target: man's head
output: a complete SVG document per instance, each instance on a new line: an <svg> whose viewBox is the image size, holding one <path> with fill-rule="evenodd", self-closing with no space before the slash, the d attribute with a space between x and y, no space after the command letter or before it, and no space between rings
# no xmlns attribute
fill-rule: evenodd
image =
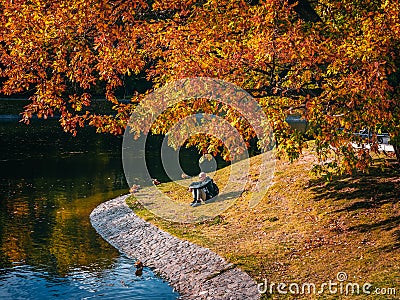
<svg viewBox="0 0 400 300"><path fill-rule="evenodd" d="M199 175L199 179L202 181L204 181L205 180L207 176L205 172L201 172Z"/></svg>

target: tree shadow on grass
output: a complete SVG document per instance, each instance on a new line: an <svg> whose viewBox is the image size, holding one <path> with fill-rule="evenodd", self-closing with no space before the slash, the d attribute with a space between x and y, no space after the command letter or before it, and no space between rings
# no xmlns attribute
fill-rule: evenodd
<svg viewBox="0 0 400 300"><path fill-rule="evenodd" d="M350 227L349 230L351 231L356 230L360 232L368 232L375 229L379 229L388 231L398 227L400 226L400 214L399 216L395 216L387 218L387 219L370 224L362 224ZM400 242L400 230L397 236L397 240L398 238Z"/></svg>
<svg viewBox="0 0 400 300"><path fill-rule="evenodd" d="M310 181L310 188L314 195L314 200L334 204L340 200L341 204L338 209L331 211L335 213L357 211L361 211L371 209L378 209L384 205L390 203L397 206L400 199L400 169L388 169L382 170L378 168L374 168L367 174L361 174L354 176L345 176L337 178L331 182L327 183L320 180ZM390 231L394 239L393 242L380 249L384 251L391 251L400 249L400 213L393 210L393 213L385 219L381 219L374 222L355 225L348 228L348 230L363 233L374 231L380 232L385 231Z"/></svg>
<svg viewBox="0 0 400 300"><path fill-rule="evenodd" d="M398 229L393 232L393 235L395 239L395 243L392 245L386 246L382 248L383 251L400 250L400 229Z"/></svg>
<svg viewBox="0 0 400 300"><path fill-rule="evenodd" d="M348 176L339 177L331 182L327 183L320 179L310 181L310 188L314 195L314 201L338 201L347 200L349 202L335 212L350 211L355 211L361 209L376 208L388 203L397 203L400 199L400 171L393 169L387 169L383 171L375 167L369 174L359 174L352 177Z"/></svg>
<svg viewBox="0 0 400 300"><path fill-rule="evenodd" d="M393 216L388 218L384 220L373 223L367 224L362 224L350 227L349 230L352 231L357 231L363 233L369 232L373 230L379 230L390 231L395 230L390 234L392 234L394 241L385 246L380 248L379 251L385 251L389 252L395 250L400 250L400 229L395 229L400 227L400 215L397 216Z"/></svg>

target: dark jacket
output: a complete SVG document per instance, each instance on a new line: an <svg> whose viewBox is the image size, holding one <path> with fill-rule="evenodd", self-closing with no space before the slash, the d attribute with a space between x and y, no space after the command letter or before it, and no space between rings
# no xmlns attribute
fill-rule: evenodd
<svg viewBox="0 0 400 300"><path fill-rule="evenodd" d="M207 176L205 180L204 181L194 182L189 185L190 188L193 188L204 189L205 192L208 200L218 195L219 191L218 187L217 186L211 178Z"/></svg>

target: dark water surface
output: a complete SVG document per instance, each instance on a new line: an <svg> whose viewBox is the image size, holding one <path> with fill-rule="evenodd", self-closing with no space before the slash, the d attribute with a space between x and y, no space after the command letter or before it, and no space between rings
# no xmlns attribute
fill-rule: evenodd
<svg viewBox="0 0 400 300"><path fill-rule="evenodd" d="M76 139L60 130L56 120L36 121L29 126L20 124L13 118L3 118L0 122L0 299L87 299L99 297L105 299L176 299L178 296L167 283L152 273L150 269L145 269L142 277L135 277L134 260L125 257L103 240L92 227L89 220L89 214L97 205L128 191L122 168L121 157L121 137L94 134L93 130L83 129Z"/></svg>

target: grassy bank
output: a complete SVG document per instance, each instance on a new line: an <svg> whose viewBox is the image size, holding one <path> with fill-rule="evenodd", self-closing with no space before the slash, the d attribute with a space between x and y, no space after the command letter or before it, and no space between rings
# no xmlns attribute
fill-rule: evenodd
<svg viewBox="0 0 400 300"><path fill-rule="evenodd" d="M211 249L250 274L258 283L267 279L269 283L297 283L300 287L304 283L314 283L318 289L323 282L339 282L336 277L339 272L345 272L349 277L344 283L358 283L361 287L366 281L374 285L369 290L373 293L376 288L397 288L396 298L400 298L400 172L390 168L375 167L369 174L352 177L341 177L330 183L325 182L310 175L313 159L312 155L305 155L293 164L278 160L273 184L262 201L252 209L248 206L250 193L246 192L225 212L211 220L198 224L179 224L162 220L138 204L132 196L127 202L139 216L178 237ZM165 183L160 187L178 197L185 197L182 190L176 188L173 183ZM229 172L223 169L218 171L215 178L218 183L226 182ZM340 297L340 291L331 295L326 286L324 294L317 296L327 299ZM275 293L271 296L267 292L262 298L286 298L290 295L278 295L274 286ZM250 159L253 167L261 163L260 155ZM374 299L390 299L396 297L372 295ZM294 298L318 298L316 296L298 295ZM257 171L253 168L250 175L254 177ZM365 298L364 294L352 298ZM191 201L189 194L186 202Z"/></svg>

